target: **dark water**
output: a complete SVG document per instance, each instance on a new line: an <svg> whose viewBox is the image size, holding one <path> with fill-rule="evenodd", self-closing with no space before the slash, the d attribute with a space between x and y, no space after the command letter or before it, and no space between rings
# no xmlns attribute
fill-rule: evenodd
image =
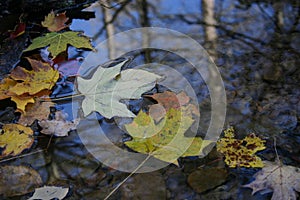
<svg viewBox="0 0 300 200"><path fill-rule="evenodd" d="M82 31L93 40L94 47L112 35L140 27L158 27L172 29L187 35L202 45L214 61L219 70L224 83L227 99L225 128L231 125L237 129L237 138L242 138L249 133L254 132L266 140L267 149L259 154L262 159L272 161L276 158L274 140L280 158L284 164L300 167L300 128L299 124L300 114L300 72L299 67L300 47L300 32L299 17L300 3L296 1L260 1L216 0L210 10L214 15L213 19L204 10L205 6L204 1L164 0L143 0L110 2L105 9L102 4L94 4L85 10L95 12L95 18L87 20L73 18L70 30ZM66 138L54 138L47 152L35 154L14 160L5 164L27 164L38 170L46 184L50 184L70 187L71 191L66 199L103 199L122 181L129 175L106 166L89 154L74 130ZM250 189L242 188L242 185L249 183L256 169L229 169L229 176L224 184L199 195L187 183L188 175L202 165L209 167L215 165L209 163L217 158L213 152L203 159L195 158L179 159L180 167L171 165L154 172L134 175L113 194L110 199L247 199L271 199L270 193L262 195L258 193L252 197ZM99 54L81 69L82 74L89 69L119 57L133 59L127 68L136 68L147 63L158 63L169 66L181 75L175 76L168 83L171 89L180 91L185 85L183 78L187 80L193 90L201 112L198 134L204 137L211 119L211 103L210 94L203 77L183 58L170 52L154 49L141 50L133 49L125 54L118 55L119 50L106 45ZM98 114L98 121L113 143L121 147L127 136L118 125L126 122L114 119L108 121ZM77 101L73 110L71 100L58 103L58 108L67 111L71 120L79 114L73 111L80 107ZM69 58L86 57L92 53L69 47ZM142 100L128 102L130 110L136 113L141 108L145 107ZM63 96L72 92L70 88L64 88L58 92L57 96ZM166 39L161 46L173 45L178 48L174 41ZM137 35L132 35L131 44L140 39ZM105 12L110 22L105 26ZM116 46L131 46L125 43ZM165 72L166 68L161 67L161 73ZM181 44L187 51L191 50ZM112 42L123 42L116 39ZM152 38L148 43L155 42ZM220 167L224 164L217 162Z"/></svg>

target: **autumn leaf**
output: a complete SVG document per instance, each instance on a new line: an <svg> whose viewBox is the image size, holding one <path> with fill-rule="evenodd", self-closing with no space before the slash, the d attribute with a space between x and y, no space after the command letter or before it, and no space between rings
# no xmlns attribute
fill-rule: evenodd
<svg viewBox="0 0 300 200"><path fill-rule="evenodd" d="M21 115L19 120L18 123L26 126L31 125L35 120L39 120L39 121L43 120L47 120L50 113L50 107L56 105L52 102L43 102L39 100L34 101L36 102L27 105L26 108L26 113L25 113Z"/></svg>
<svg viewBox="0 0 300 200"><path fill-rule="evenodd" d="M43 36L33 39L32 43L28 48L24 50L24 52L28 51L32 51L32 50L49 46L48 50L51 54L53 58L57 56L59 54L67 50L67 46L70 45L75 46L73 47L80 48L93 49L93 47L91 46L89 38L88 38L84 36L79 32L68 31L66 32L60 33L54 32L48 33L44 36Z"/></svg>
<svg viewBox="0 0 300 200"><path fill-rule="evenodd" d="M297 196L296 191L300 192L300 169L292 166L279 164L278 163L265 161L265 167L254 175L255 180L248 184L242 187L248 187L253 190L252 195L259 191L268 190L270 189L273 190L272 200L296 200Z"/></svg>
<svg viewBox="0 0 300 200"><path fill-rule="evenodd" d="M65 188L53 186L43 186L45 187L37 188L36 188L34 193L33 196L28 199L29 200L39 199L46 200L57 199L62 200L67 194L69 190L69 188Z"/></svg>
<svg viewBox="0 0 300 200"><path fill-rule="evenodd" d="M1 184L0 191L0 196L9 197L26 194L30 192L34 191L34 188L41 186L43 182L41 177L38 172L30 167L20 165L22 166L0 166L0 186Z"/></svg>
<svg viewBox="0 0 300 200"><path fill-rule="evenodd" d="M132 140L125 142L126 146L138 152L151 155L163 161L171 163L178 165L177 159L180 157L193 156L198 156L201 152L205 146L211 143L210 141L204 141L198 137L185 137L184 134L189 128L193 124L194 120L191 118L182 114L180 110L176 110L172 108L166 113L166 117L157 124L155 124L153 119L151 119L151 116L146 116L141 110L132 123L125 125L127 132L132 136Z"/></svg>
<svg viewBox="0 0 300 200"><path fill-rule="evenodd" d="M15 85L9 88L9 92L13 93L17 95L21 95L25 93L28 93L29 95L33 95L45 89L51 90L51 89L55 84L59 77L59 72L53 69L48 63L44 63L40 61L27 58L32 68L32 70L28 70L24 68L18 66L11 72L10 77L16 81L19 81Z"/></svg>
<svg viewBox="0 0 300 200"><path fill-rule="evenodd" d="M12 98L10 99L15 102L17 106L17 111L25 114L26 113L25 111L26 107L29 103L33 103L35 102L35 98L38 97L48 96L51 92L50 90L45 89L33 95L29 95L28 93L20 95L18 95L10 91L12 87L19 83L18 82L10 78L4 78L0 84L0 100L8 98Z"/></svg>
<svg viewBox="0 0 300 200"><path fill-rule="evenodd" d="M146 97L152 98L158 102L158 104L154 104L149 106L149 112L155 121L156 122L160 121L165 115L167 111L171 109L171 108L176 109L185 109L184 114L188 115L191 117L193 115L200 116L199 110L195 105L191 103L191 100L189 96L187 96L185 92L181 92L177 94L173 92L169 91L166 91L162 93L156 93L152 95L143 95Z"/></svg>
<svg viewBox="0 0 300 200"><path fill-rule="evenodd" d="M30 103L34 103L35 101L34 96L32 96L24 94L25 95L21 95L19 96L15 95L11 96L11 100L15 102L17 106L17 110L15 111L20 112L25 114L26 106Z"/></svg>
<svg viewBox="0 0 300 200"><path fill-rule="evenodd" d="M31 147L34 141L33 132L31 128L27 127L17 124L4 124L2 128L2 132L0 135L0 147L4 149L3 150L0 155L0 159L1 158L8 156L14 156L20 154L23 150Z"/></svg>
<svg viewBox="0 0 300 200"><path fill-rule="evenodd" d="M65 25L66 21L67 22L69 18L66 17L65 12L63 13L56 14L52 11L45 17L44 21L41 22L42 26L47 28L48 30L52 32L56 32L61 30L67 27L69 26Z"/></svg>
<svg viewBox="0 0 300 200"><path fill-rule="evenodd" d="M236 167L255 167L262 168L264 165L261 159L255 155L256 152L265 149L264 142L266 142L253 134L246 136L243 140L239 140L234 138L234 131L233 127L231 127L224 131L225 134L224 137L220 139L217 143L217 150L225 156L225 162L228 166L233 168Z"/></svg>
<svg viewBox="0 0 300 200"><path fill-rule="evenodd" d="M69 121L66 120L65 116L61 111L57 111L56 114L55 120L42 120L38 122L39 124L42 128L41 133L48 135L54 135L58 137L61 137L68 136L68 132L72 130L75 130L79 122L79 119L74 120L73 122Z"/></svg>
<svg viewBox="0 0 300 200"><path fill-rule="evenodd" d="M15 26L14 30L10 32L10 39L14 39L25 33L26 25L25 23L21 22L19 23Z"/></svg>
<svg viewBox="0 0 300 200"><path fill-rule="evenodd" d="M5 79L1 80L0 87L0 100L8 98L12 97L11 96L9 93L9 89L17 84L17 81L14 80L10 78L3 78Z"/></svg>
<svg viewBox="0 0 300 200"><path fill-rule="evenodd" d="M126 105L120 102L120 100L127 99L136 99L140 98L142 94L148 91L153 88L157 80L161 78L161 76L142 70L132 69L128 69L121 72L121 68L127 61L127 60L120 63L113 67L108 68L104 68L100 66L98 68L93 75L91 79L84 79L80 77L77 78L77 86L80 93L85 96L85 98L82 103L82 108L85 116L89 115L91 112L96 111L102 115L107 118L111 118L115 116L124 117L136 117L133 113L127 109ZM119 78L115 77L119 76Z"/></svg>

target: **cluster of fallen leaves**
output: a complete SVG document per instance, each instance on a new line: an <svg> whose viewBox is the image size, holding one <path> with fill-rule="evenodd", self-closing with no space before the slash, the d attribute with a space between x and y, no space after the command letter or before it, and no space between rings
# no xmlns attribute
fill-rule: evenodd
<svg viewBox="0 0 300 200"><path fill-rule="evenodd" d="M143 96L157 102L156 104L150 105L147 112L141 111L136 115L127 109L126 105L119 101L126 99L138 99L144 93L152 89L162 77L141 69L131 69L121 70L127 60L113 67L105 68L99 66L90 79L76 77L77 90L85 98L82 103L82 109L85 116L96 111L106 118L119 117L133 117L133 121L125 126L126 131L131 137L131 141L126 141L125 145L134 151L152 156L163 161L178 165L178 157L199 156L206 146L212 143L199 137L188 137L184 134L190 129L200 115L199 109L185 92L176 93L169 91ZM68 44L78 48L93 49L88 38L84 36L80 32L66 31L68 19L65 13L56 14L51 11L41 25L50 31L43 36L33 39L32 44L24 51L29 51L46 47L52 58L52 62L47 62L26 58L32 69L19 66L12 70L10 74L0 82L0 100L9 99L16 103L17 111L21 113L18 124L4 124L1 129L0 140L0 159L21 154L26 149L30 148L34 141L33 131L29 126L36 120L42 129L41 133L60 137L67 136L69 131L76 129L79 120L68 121L66 114L61 111L56 112L55 119L49 120L50 107L55 105L49 97L60 76L60 72L53 67L53 63L57 62L61 54L67 51ZM260 190L270 189L274 191L272 200L287 199L296 200L297 196L296 191L300 192L300 173L298 168L271 162L263 162L255 153L266 148L263 140L252 133L241 140L235 138L234 129L230 128L224 131L224 137L217 142L217 149L225 158L225 162L230 168L239 167L255 167L263 169L254 175L255 181L244 186L253 189L253 194ZM43 183L39 173L30 167L22 166L0 166L0 183L4 186L0 188L0 195L9 196L20 195L35 191L31 199L62 199L68 194L68 188L64 188L52 186L46 186L39 188ZM204 169L200 168L189 175L188 182L197 192L201 193L225 182L228 174L226 169L214 168ZM22 34L25 30L24 25L15 30L14 37ZM14 174L13 179L10 174ZM15 187L11 187L12 182Z"/></svg>

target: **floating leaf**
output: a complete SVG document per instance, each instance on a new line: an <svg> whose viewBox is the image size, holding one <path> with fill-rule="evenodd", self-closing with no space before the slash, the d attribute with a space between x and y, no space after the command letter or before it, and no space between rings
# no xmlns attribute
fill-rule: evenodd
<svg viewBox="0 0 300 200"><path fill-rule="evenodd" d="M115 66L110 68L104 68L100 66L93 75L91 79L84 79L80 77L77 78L78 89L80 93L86 96L82 103L82 108L85 116L89 114L94 111L98 112L102 115L107 118L111 118L115 116L124 117L135 117L135 115L127 109L126 105L120 102L120 100L125 99L136 99L140 98L141 94L146 92L153 88L157 80L161 78L161 76L142 70L132 69L128 69L121 72L121 67L127 62L125 61ZM115 78L119 75L119 78Z"/></svg>
<svg viewBox="0 0 300 200"><path fill-rule="evenodd" d="M17 84L17 81L14 80L10 78L3 78L5 79L1 80L0 87L0 100L8 98L12 97L11 96L9 93L9 89Z"/></svg>
<svg viewBox="0 0 300 200"><path fill-rule="evenodd" d="M50 94L50 90L46 89L44 89L41 91L32 95L29 95L29 93L24 93L19 88L25 84L26 86L27 82L31 82L30 84L34 84L30 80L27 80L22 82L18 82L19 78L18 77L15 81L12 77L8 77L3 79L0 84L0 100L3 99L9 98L17 104L17 111L22 112L20 113L25 113L25 108L27 104L36 102L35 101L35 97L41 97ZM15 69L12 72L12 74L18 75L17 77L21 76L26 77L32 77L32 74L26 74L26 71L21 70L21 72L18 68L19 67L16 68L17 72L14 71ZM23 94L21 94L19 95L15 93L16 87L18 92ZM49 86L50 87L52 85L46 85L47 87ZM28 86L27 87L27 89L31 89ZM39 82L34 83L39 84ZM20 84L22 85L20 87L19 83ZM22 74L19 73L23 72L22 73Z"/></svg>
<svg viewBox="0 0 300 200"><path fill-rule="evenodd" d="M36 38L33 40L31 45L26 49L23 51L30 51L32 50L49 46L48 51L51 53L52 57L56 57L59 53L66 51L67 49L68 44L73 46L77 48L82 48L93 49L88 38L84 36L79 32L68 31L66 32L60 33L54 32L48 33L44 36Z"/></svg>
<svg viewBox="0 0 300 200"><path fill-rule="evenodd" d="M264 166L264 165L261 159L255 155L254 154L258 151L260 151L266 148L263 143L266 142L258 137L253 133L247 136L242 140L235 139L234 136L234 131L233 127L231 127L224 131L225 134L224 137L220 139L217 143L217 150L223 154L224 154L225 158L225 162L228 166L233 168L238 166L241 167L256 167L260 168Z"/></svg>
<svg viewBox="0 0 300 200"><path fill-rule="evenodd" d="M25 23L21 22L18 24L17 24L12 32L10 32L10 39L14 39L25 33L26 25Z"/></svg>
<svg viewBox="0 0 300 200"><path fill-rule="evenodd" d="M56 105L52 102L43 102L38 100L32 104L28 104L26 107L26 113L22 114L18 122L20 124L27 126L27 125L31 125L35 120L39 120L39 121L43 120L47 120L50 113L50 107Z"/></svg>
<svg viewBox="0 0 300 200"><path fill-rule="evenodd" d="M26 108L26 105L30 103L34 103L35 101L33 96L25 95L18 96L16 95L14 96L12 96L11 99L13 101L17 104L17 111L21 112L22 113L27 113L25 112Z"/></svg>
<svg viewBox="0 0 300 200"><path fill-rule="evenodd" d="M27 166L0 166L0 196L3 195L4 197L8 197L26 194L35 190L33 189L42 185L42 181L41 177L37 171Z"/></svg>
<svg viewBox="0 0 300 200"><path fill-rule="evenodd" d="M32 197L31 196L28 200L40 199L45 200L57 199L62 200L67 194L69 190L69 188L65 188L53 186L46 186L39 188L35 189L35 191Z"/></svg>
<svg viewBox="0 0 300 200"><path fill-rule="evenodd" d="M66 17L65 12L63 13L55 14L52 10L45 18L45 20L41 22L42 26L47 28L49 31L54 32L59 31L67 27L69 26L65 25L66 21L67 22L69 18Z"/></svg>
<svg viewBox="0 0 300 200"><path fill-rule="evenodd" d="M38 122L42 129L41 133L48 135L54 135L60 137L68 136L68 132L72 130L75 130L79 122L79 120L77 119L72 122L71 121L67 121L63 115L59 110L57 113L56 111L56 119L54 120L42 120Z"/></svg>
<svg viewBox="0 0 300 200"><path fill-rule="evenodd" d="M256 180L242 187L248 187L253 190L252 195L259 191L267 190L272 189L273 193L272 200L296 200L297 196L296 191L300 192L300 169L295 167L266 161L265 163L265 167L254 175L255 179Z"/></svg>
<svg viewBox="0 0 300 200"><path fill-rule="evenodd" d="M31 147L34 141L33 132L31 128L27 127L17 124L4 124L2 128L2 132L0 135L0 147L5 149L1 152L0 158L2 158L10 155L14 156L20 154L23 150Z"/></svg>
<svg viewBox="0 0 300 200"><path fill-rule="evenodd" d="M188 177L188 183L196 192L201 193L214 188L220 185L225 182L227 177L228 177L228 173L226 169L214 167L215 168L200 168L195 171L192 172Z"/></svg>
<svg viewBox="0 0 300 200"><path fill-rule="evenodd" d="M44 63L40 61L27 58L32 68L32 70L25 70L27 69L21 67L17 67L11 72L10 77L18 82L17 84L9 88L9 92L11 92L18 95L23 95L21 94L27 93L31 95L35 94L45 89L46 89L50 90L55 84L59 77L59 72L53 69L48 63Z"/></svg>
<svg viewBox="0 0 300 200"><path fill-rule="evenodd" d="M151 116L145 117L145 112L144 114L141 110L131 124L125 125L126 130L133 138L132 140L125 143L128 147L138 152L151 155L163 161L171 163L178 165L177 158L181 157L190 156L198 156L206 145L210 144L210 141L205 141L204 144L202 139L198 137L185 137L184 134L194 122L192 118L182 115L181 111L171 108L167 113L164 119L157 124L154 123L153 119L147 120ZM145 125L144 121L147 121L148 131ZM138 132L136 129L142 130ZM131 131L133 131L133 135L131 135ZM150 136L151 137L145 137L145 135Z"/></svg>
<svg viewBox="0 0 300 200"><path fill-rule="evenodd" d="M149 107L149 112L150 114L156 122L160 121L165 115L167 111L171 109L171 108L176 109L185 109L184 114L191 116L194 115L198 116L200 115L199 110L195 105L190 102L191 100L189 96L187 96L185 92L181 92L177 94L173 92L169 91L166 91L162 93L156 93L152 95L145 95L145 97L149 97L157 101L158 103L159 104L154 104L150 106Z"/></svg>

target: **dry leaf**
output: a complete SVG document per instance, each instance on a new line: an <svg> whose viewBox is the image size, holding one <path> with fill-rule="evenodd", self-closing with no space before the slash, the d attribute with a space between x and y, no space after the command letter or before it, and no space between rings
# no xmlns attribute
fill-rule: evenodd
<svg viewBox="0 0 300 200"><path fill-rule="evenodd" d="M200 116L199 110L195 105L190 102L191 98L188 96L183 91L177 94L173 92L169 91L166 91L162 93L158 93L151 95L145 95L145 97L149 97L157 101L159 103L149 106L149 113L153 118L156 122L158 122L165 116L166 112L172 108L175 109L181 109L184 113L186 115L192 117L192 115Z"/></svg>
<svg viewBox="0 0 300 200"><path fill-rule="evenodd" d="M56 32L61 30L69 26L65 25L66 21L67 22L69 18L66 17L65 12L63 13L55 14L52 10L45 18L45 19L42 23L41 21L42 26L47 28L48 30L52 32Z"/></svg>
<svg viewBox="0 0 300 200"><path fill-rule="evenodd" d="M0 158L2 158L10 155L14 156L20 154L23 150L31 147L34 141L33 132L31 128L18 124L4 124L2 128L0 136L0 147L5 149L1 152Z"/></svg>
<svg viewBox="0 0 300 200"><path fill-rule="evenodd" d="M292 166L284 165L272 162L265 161L265 167L254 175L255 179L256 180L242 187L248 187L253 190L252 194L255 194L256 192L271 189L273 190L272 200L297 200L297 195L296 191L300 192L300 169Z"/></svg>
<svg viewBox="0 0 300 200"><path fill-rule="evenodd" d="M38 172L31 168L27 166L1 166L0 169L0 196L2 195L5 197L9 197L13 196L26 194L35 190L33 189L42 185L42 181L41 177Z"/></svg>
<svg viewBox="0 0 300 200"><path fill-rule="evenodd" d="M79 122L79 119L75 119L73 122L69 121L66 121L63 113L59 111L57 112L56 113L56 119L54 120L42 120L38 122L42 129L41 133L48 135L54 135L58 137L61 137L68 136L68 132L72 130L75 130Z"/></svg>
<svg viewBox="0 0 300 200"><path fill-rule="evenodd" d="M32 104L28 104L26 107L26 113L22 114L18 122L20 124L27 126L27 125L31 125L35 120L39 120L39 121L43 120L47 120L50 113L50 107L56 105L52 102L44 102L37 100L36 102Z"/></svg>
<svg viewBox="0 0 300 200"><path fill-rule="evenodd" d="M31 196L28 200L40 199L45 200L57 199L62 200L67 194L69 190L69 188L65 188L52 186L46 186L39 188L35 189L35 191L32 197Z"/></svg>

